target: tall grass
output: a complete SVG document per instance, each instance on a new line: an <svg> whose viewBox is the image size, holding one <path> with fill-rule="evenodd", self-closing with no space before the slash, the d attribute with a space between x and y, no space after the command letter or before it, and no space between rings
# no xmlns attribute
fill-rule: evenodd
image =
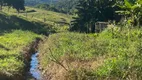
<svg viewBox="0 0 142 80"><path fill-rule="evenodd" d="M130 29L129 32L126 29L122 30L117 27L112 30L113 29L107 29L104 31L98 34L90 34L70 33L71 32L66 33L62 33L50 35L49 37L41 47L40 49L41 63L41 67L48 72L55 73L57 72L56 68L55 66L61 67L59 66L61 66L65 69L67 69L67 73L64 75L61 73L64 78L64 79L69 80L96 80L94 79L101 80L107 79L114 80L119 79L124 80L128 79L135 80L141 80L142 78L142 66L141 62L142 62L141 56L142 58L141 52L142 44L141 46L142 38L142 33L141 29ZM59 65L54 65L53 64L57 64ZM52 67L48 66L52 65ZM53 69L51 68L55 68L56 69ZM52 70L51 72L50 69Z"/></svg>

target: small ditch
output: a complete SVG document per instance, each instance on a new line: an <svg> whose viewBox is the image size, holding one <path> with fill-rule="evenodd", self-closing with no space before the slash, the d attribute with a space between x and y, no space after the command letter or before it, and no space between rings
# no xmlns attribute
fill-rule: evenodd
<svg viewBox="0 0 142 80"><path fill-rule="evenodd" d="M24 68L20 71L19 72L18 74L15 74L11 76L7 76L7 75L3 73L1 74L0 72L0 80L42 80L41 73L38 67L39 67L38 54L40 54L36 51L38 51L38 46L40 42L41 41L43 41L39 38L36 38L36 40L32 42L32 43L25 47L21 53L22 53L22 57L24 57L24 64L25 64ZM21 57L20 58L21 60ZM22 59L23 61L23 58Z"/></svg>
<svg viewBox="0 0 142 80"><path fill-rule="evenodd" d="M28 66L27 69L26 80L42 80L41 77L42 79L41 74L41 73L39 69L39 64L38 57L39 53L38 50L38 46L41 40L42 39L38 39L38 37L35 42L33 42L30 49L32 50L26 54L29 54L29 57L27 61L28 64L26 65Z"/></svg>
<svg viewBox="0 0 142 80"><path fill-rule="evenodd" d="M30 65L31 66L30 69L30 73L32 77L36 80L41 80L41 74L39 69L38 68L39 65L37 64L39 64L38 59L37 57L39 53L38 52L36 53L31 56L31 60Z"/></svg>

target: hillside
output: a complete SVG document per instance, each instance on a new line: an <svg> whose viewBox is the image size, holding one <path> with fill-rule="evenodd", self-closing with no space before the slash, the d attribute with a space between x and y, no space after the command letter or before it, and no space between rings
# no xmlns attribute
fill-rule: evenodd
<svg viewBox="0 0 142 80"><path fill-rule="evenodd" d="M73 14L74 13L76 9L75 8L78 3L78 0L51 0L47 1L49 0L43 1L45 0L41 1L43 0L26 0L25 3L26 5L36 7L37 8L49 10L62 13L67 13L65 14L69 13L67 14Z"/></svg>
<svg viewBox="0 0 142 80"><path fill-rule="evenodd" d="M35 8L26 7L26 11L25 12L21 12L21 13L17 15L17 13L15 9L10 9L8 12L6 6L3 10L4 12L10 15L14 15L23 19L27 21L28 20L30 22L36 22L37 24L41 23L41 26L37 26L40 28L42 27L47 28L52 28L53 32L55 32L55 30L62 31L62 28L66 28L68 29L72 16L70 15L68 15L64 14L51 11L37 9ZM48 32L50 31L45 31Z"/></svg>

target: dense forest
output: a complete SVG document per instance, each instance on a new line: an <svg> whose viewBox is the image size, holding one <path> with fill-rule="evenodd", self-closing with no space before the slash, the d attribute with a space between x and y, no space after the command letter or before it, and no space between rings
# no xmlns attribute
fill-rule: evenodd
<svg viewBox="0 0 142 80"><path fill-rule="evenodd" d="M0 80L142 80L142 0L0 0Z"/></svg>

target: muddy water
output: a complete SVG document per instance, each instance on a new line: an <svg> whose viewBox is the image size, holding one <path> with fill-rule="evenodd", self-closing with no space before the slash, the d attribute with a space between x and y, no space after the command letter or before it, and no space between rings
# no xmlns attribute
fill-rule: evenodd
<svg viewBox="0 0 142 80"><path fill-rule="evenodd" d="M30 73L35 80L41 80L41 74L38 68L38 62L39 64L38 59L37 57L39 53L36 53L32 55L31 60L30 67L31 65L30 72Z"/></svg>

